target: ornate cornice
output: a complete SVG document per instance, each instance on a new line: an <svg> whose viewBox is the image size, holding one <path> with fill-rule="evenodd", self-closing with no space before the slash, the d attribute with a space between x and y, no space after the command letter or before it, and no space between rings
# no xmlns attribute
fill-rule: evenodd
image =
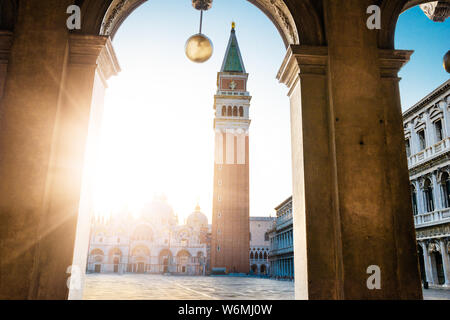
<svg viewBox="0 0 450 320"><path fill-rule="evenodd" d="M427 227L421 228L416 226L416 238L418 241L422 241L430 239L442 238L447 239L450 235L450 224L448 223L444 223L446 224L435 225L431 227Z"/></svg>
<svg viewBox="0 0 450 320"><path fill-rule="evenodd" d="M450 151L449 151L442 153L442 154L424 162L417 166L410 169L409 170L409 176L413 176L425 170L433 167L442 163L447 162L450 160Z"/></svg>
<svg viewBox="0 0 450 320"><path fill-rule="evenodd" d="M110 36L113 38L116 32L124 20L138 7L148 0L114 0L110 6L104 18L101 26L100 35L105 35Z"/></svg>
<svg viewBox="0 0 450 320"><path fill-rule="evenodd" d="M410 108L406 110L403 114L403 118L405 119L407 118L418 111L422 108L441 96L442 96L449 91L450 91L450 80L448 80L442 84L432 92Z"/></svg>
<svg viewBox="0 0 450 320"><path fill-rule="evenodd" d="M414 51L408 50L398 50L380 49L379 53L380 73L382 78L387 78L392 79L399 80L398 75L399 70L410 60L410 58Z"/></svg>

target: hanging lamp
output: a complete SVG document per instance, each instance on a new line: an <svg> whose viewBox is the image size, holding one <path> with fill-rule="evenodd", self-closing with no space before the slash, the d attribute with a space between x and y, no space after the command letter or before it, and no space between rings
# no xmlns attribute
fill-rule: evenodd
<svg viewBox="0 0 450 320"><path fill-rule="evenodd" d="M205 62L210 59L213 53L213 45L210 39L202 33L203 11L209 10L212 6L212 0L192 0L192 4L195 9L200 11L200 24L199 33L192 36L187 40L185 47L185 52L187 57L192 61L197 63L201 63Z"/></svg>

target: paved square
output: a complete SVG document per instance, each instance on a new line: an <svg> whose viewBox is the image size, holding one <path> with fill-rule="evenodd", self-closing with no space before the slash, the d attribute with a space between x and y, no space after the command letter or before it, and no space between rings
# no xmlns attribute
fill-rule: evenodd
<svg viewBox="0 0 450 320"><path fill-rule="evenodd" d="M89 300L210 300L255 300L259 299L268 300L294 300L294 282L246 277L226 277L222 276L210 277L166 276L161 275L135 274L116 275L112 274L87 274L84 295L84 299ZM450 290L440 290L430 289L424 291L424 299L433 299L450 300Z"/></svg>

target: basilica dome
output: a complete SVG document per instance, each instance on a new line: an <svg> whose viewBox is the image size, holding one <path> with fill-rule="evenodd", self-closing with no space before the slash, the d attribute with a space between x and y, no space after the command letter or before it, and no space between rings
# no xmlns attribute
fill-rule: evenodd
<svg viewBox="0 0 450 320"><path fill-rule="evenodd" d="M173 209L168 202L166 197L164 195L154 196L153 200L145 205L142 211L141 217L159 224L167 224L172 225L176 224L176 217Z"/></svg>
<svg viewBox="0 0 450 320"><path fill-rule="evenodd" d="M207 228L208 226L208 220L205 214L200 211L200 207L201 206L197 205L194 212L189 215L187 219L187 225L188 225L194 228Z"/></svg>

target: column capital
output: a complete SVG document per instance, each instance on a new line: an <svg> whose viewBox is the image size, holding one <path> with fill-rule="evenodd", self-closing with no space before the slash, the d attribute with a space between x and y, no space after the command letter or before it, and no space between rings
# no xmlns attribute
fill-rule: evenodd
<svg viewBox="0 0 450 320"><path fill-rule="evenodd" d="M379 55L380 73L382 78L387 78L395 80L399 80L398 75L399 70L409 61L411 56L415 52L411 50L399 50L379 49Z"/></svg>
<svg viewBox="0 0 450 320"><path fill-rule="evenodd" d="M295 84L299 77L306 76L325 76L327 71L328 59L328 48L324 46L289 45L288 49L285 57L277 75L277 79L282 83L283 83L290 88Z"/></svg>
<svg viewBox="0 0 450 320"><path fill-rule="evenodd" d="M0 34L0 64L7 64L9 59L10 51L12 46L13 40L13 33L9 31L2 31L1 29Z"/></svg>
<svg viewBox="0 0 450 320"><path fill-rule="evenodd" d="M69 39L69 61L70 65L81 65L98 67L99 72L103 80L108 80L111 76L116 75L121 71L120 66L109 36L96 36L92 35L70 34Z"/></svg>

